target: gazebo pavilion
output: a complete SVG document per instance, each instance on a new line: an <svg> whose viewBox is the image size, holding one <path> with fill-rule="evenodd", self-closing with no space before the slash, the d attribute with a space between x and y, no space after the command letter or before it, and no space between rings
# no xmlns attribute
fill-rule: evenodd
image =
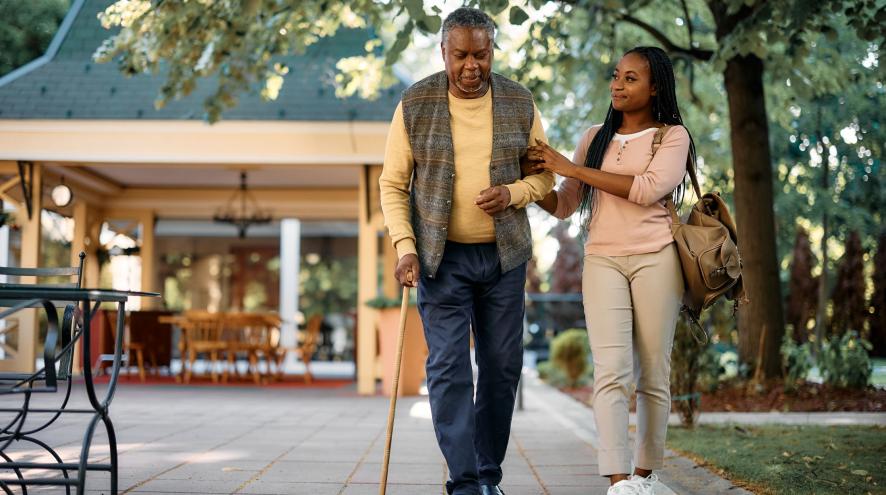
<svg viewBox="0 0 886 495"><path fill-rule="evenodd" d="M99 230L104 222L116 222L138 232L141 279L140 290L155 291L161 289L157 275L157 226L184 220L210 220L238 186L240 173L246 170L251 195L279 221L280 276L279 311L284 323L283 342L294 342L297 332L299 247L303 232L334 224L356 231L359 283L356 326L358 392L374 394L378 367L376 356L376 311L362 303L378 295L379 265L388 274L396 258L384 236L377 186L389 122L403 85L388 89L377 100L337 99L332 83L337 59L361 53L368 34L363 31L346 31L312 46L305 55L285 59L291 70L277 100L263 103L257 95L244 95L236 108L225 113L221 122L211 126L203 121L202 99L213 89L207 80L190 97L155 111L153 103L162 82L162 75L124 78L113 64L94 64L91 53L109 35L95 18L112 0L76 0L45 55L0 79L0 199L16 207L17 223L21 230L20 266L39 266L41 247L41 211L50 210L73 219L72 264L81 250L87 252L85 286L98 285ZM19 319L17 349L7 348L0 370L32 368L38 351L38 322L34 310ZM50 189L63 182L73 190L72 204L59 208L49 198ZM0 263L9 263L8 226L0 230ZM392 277L384 276L384 293L397 295Z"/></svg>

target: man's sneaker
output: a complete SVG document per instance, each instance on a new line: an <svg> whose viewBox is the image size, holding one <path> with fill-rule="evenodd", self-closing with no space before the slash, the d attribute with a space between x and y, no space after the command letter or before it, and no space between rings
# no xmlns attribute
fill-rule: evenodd
<svg viewBox="0 0 886 495"><path fill-rule="evenodd" d="M631 475L630 481L636 482L638 487L636 493L639 495L654 495L654 486L659 480L657 474L653 473L646 477L635 475Z"/></svg>
<svg viewBox="0 0 886 495"><path fill-rule="evenodd" d="M641 495L640 489L641 485L638 481L632 478L630 479L622 480L610 486L607 491L607 495Z"/></svg>

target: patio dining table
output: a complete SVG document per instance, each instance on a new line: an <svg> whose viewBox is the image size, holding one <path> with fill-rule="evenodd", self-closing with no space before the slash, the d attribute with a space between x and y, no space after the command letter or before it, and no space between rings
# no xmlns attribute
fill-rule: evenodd
<svg viewBox="0 0 886 495"><path fill-rule="evenodd" d="M200 313L194 315L187 314L163 316L157 319L161 323L170 324L180 329L177 346L182 365L175 381L189 383L193 365L189 358L192 352L199 353L215 349L217 353L226 354L229 365L233 363L233 356L240 350L258 349L262 351L268 366L262 371L258 371L258 362L249 361L253 371L253 377L257 383L274 378L276 374L271 369L272 360L279 368L281 357L279 353L282 349L270 330L280 327L279 317L273 313ZM216 380L214 368L216 362L209 362L213 369L213 380ZM226 382L228 371L226 367L222 380ZM269 332L254 332L258 328L263 328Z"/></svg>
<svg viewBox="0 0 886 495"><path fill-rule="evenodd" d="M78 495L85 493L86 471L104 471L110 473L110 494L117 494L118 464L116 433L110 416L110 408L115 392L122 360L125 306L129 297L159 297L159 293L106 289L73 288L53 286L0 284L0 307L10 308L0 312L0 321L19 311L28 308L43 308L51 322L55 320L56 304L75 303L82 315L82 330L73 334L72 341L62 346L61 353L72 352L77 340L82 340L83 366L83 378L90 408L78 409L66 408L69 395L65 397L59 409L38 409L29 407L31 395L34 391L31 382L24 380L19 388L14 387L4 391L4 398L20 395L24 398L20 408L1 407L0 413L12 414L15 419L6 425L0 426L0 492L12 493L10 486L19 486L25 494L27 486L60 486L69 494L73 486ZM90 320L102 303L114 303L117 307L116 335L110 377L104 395L100 397L93 380L91 348ZM80 448L80 455L77 462L65 462L55 450L35 436L66 413L91 415ZM26 443L41 447L53 456L56 462L19 462L3 450L15 443ZM94 433L99 421L104 424L108 438L110 463L89 462L90 450ZM38 427L24 427L27 418L47 414L50 419L40 422ZM32 478L26 475L33 471L61 471L61 476ZM42 372L54 376L55 362L49 361ZM12 471L16 477L2 477L3 472ZM53 347L48 355L54 355L55 342L44 343ZM68 472L77 472L76 478ZM65 393L70 394L70 386Z"/></svg>

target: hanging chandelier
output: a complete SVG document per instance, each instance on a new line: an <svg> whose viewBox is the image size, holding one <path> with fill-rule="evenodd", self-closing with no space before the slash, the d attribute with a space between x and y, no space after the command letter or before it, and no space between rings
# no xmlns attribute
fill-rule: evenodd
<svg viewBox="0 0 886 495"><path fill-rule="evenodd" d="M272 219L270 212L260 208L258 203L254 197L249 193L247 183L247 175L245 171L240 173L240 186L224 207L220 208L213 218L215 222L231 224L236 227L240 238L245 238L247 230L250 226L270 223Z"/></svg>

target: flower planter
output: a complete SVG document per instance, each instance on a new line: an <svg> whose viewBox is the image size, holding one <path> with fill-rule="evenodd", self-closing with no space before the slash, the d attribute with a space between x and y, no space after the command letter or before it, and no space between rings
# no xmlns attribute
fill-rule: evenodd
<svg viewBox="0 0 886 495"><path fill-rule="evenodd" d="M420 317L415 306L408 306L400 379L398 389L398 396L418 395L420 386L425 377L425 364L428 352ZM383 393L389 397L391 393L396 359L400 306L380 309L378 320L380 356L382 371Z"/></svg>

